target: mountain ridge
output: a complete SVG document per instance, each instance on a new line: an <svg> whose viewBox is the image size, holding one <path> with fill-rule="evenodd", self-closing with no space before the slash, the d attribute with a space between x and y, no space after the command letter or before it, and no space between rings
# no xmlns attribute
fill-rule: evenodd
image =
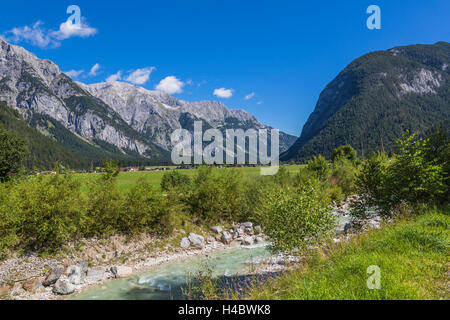
<svg viewBox="0 0 450 320"><path fill-rule="evenodd" d="M407 129L420 134L435 124L439 124L450 117L450 68L450 44L442 41L432 45L416 45L396 47L388 50L368 53L354 60L331 81L320 94L316 107L303 127L301 135L288 151L282 154L281 159L285 161L292 159L303 162L315 155L320 154L330 157L333 149L342 144L351 144L362 155L379 147L380 141L384 140L384 146L387 151L392 151L394 147L393 141Z"/></svg>
<svg viewBox="0 0 450 320"><path fill-rule="evenodd" d="M25 121L36 128L37 124L34 118L41 118L40 129L53 134L53 138L62 144L70 140L68 148L75 153L83 149L85 159L89 159L88 148L82 143L87 143L117 157L135 159L168 161L171 149L170 134L176 129L189 125L196 120L202 120L212 127L223 129L234 127L245 128L270 128L259 123L256 118L245 111L228 109L223 103L216 101L208 101L190 102L181 100L159 91L153 91L123 82L93 84L89 85L74 81L59 69L56 64L47 59L40 59L32 53L19 46L9 44L0 38L0 101L19 111ZM280 144L283 151L295 141L296 137L280 133ZM49 127L43 128L47 122L53 123Z"/></svg>

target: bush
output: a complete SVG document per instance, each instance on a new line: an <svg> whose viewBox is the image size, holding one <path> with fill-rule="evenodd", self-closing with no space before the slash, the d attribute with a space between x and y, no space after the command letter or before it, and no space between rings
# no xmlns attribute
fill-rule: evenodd
<svg viewBox="0 0 450 320"><path fill-rule="evenodd" d="M365 215L367 210L372 207L386 207L383 203L387 196L385 188L386 171L388 164L388 158L382 153L372 153L364 163L363 163L360 171L356 178L355 184L356 192L360 197L359 201L354 204L352 208L352 215L359 218L363 218Z"/></svg>
<svg viewBox="0 0 450 320"><path fill-rule="evenodd" d="M407 132L403 137L397 141L399 151L390 164L387 169L386 184L386 192L390 194L390 207L394 207L403 202L410 204L429 203L433 203L444 193L443 174L442 166L435 163L434 159L430 160L425 159L425 153L428 148L429 143L429 139L416 139L414 134L410 135Z"/></svg>
<svg viewBox="0 0 450 320"><path fill-rule="evenodd" d="M171 171L164 173L161 182L161 189L164 191L168 191L174 188L185 188L190 186L191 182L190 177L185 174L181 173L177 170L171 170Z"/></svg>
<svg viewBox="0 0 450 320"><path fill-rule="evenodd" d="M292 183L290 174L289 173L286 169L285 167L279 167L279 169L277 173L275 175L271 176L273 182L279 187L288 187Z"/></svg>
<svg viewBox="0 0 450 320"><path fill-rule="evenodd" d="M319 244L334 227L334 219L330 213L330 209L327 203L322 200L312 183L307 183L293 191L286 189L280 189L267 195L262 209L258 211L258 217L264 227L265 233L272 239L271 250L275 252L291 252L306 249L307 246Z"/></svg>
<svg viewBox="0 0 450 320"><path fill-rule="evenodd" d="M30 246L36 249L47 249L52 251L58 248L67 241L75 238L81 234L80 230L85 218L85 199L81 191L81 184L69 174L58 174L50 177L46 176L40 176L35 179L24 180L10 188L10 198L6 207L14 208L19 218L16 217L16 222L20 223L16 229L16 233L22 241L23 245Z"/></svg>
<svg viewBox="0 0 450 320"><path fill-rule="evenodd" d="M125 197L122 211L118 218L118 229L121 233L130 234L134 234L142 232L153 232L157 229L160 222L159 214L162 200L162 196L158 193L154 191L150 183L146 179L140 178Z"/></svg>
<svg viewBox="0 0 450 320"><path fill-rule="evenodd" d="M118 224L122 210L124 201L122 194L119 191L117 187L117 177L120 172L116 162L112 161L104 161L104 172L100 177L89 184L88 208L87 211L89 220L85 232L88 236L95 235L109 235L119 231Z"/></svg>
<svg viewBox="0 0 450 320"><path fill-rule="evenodd" d="M307 166L308 170L309 170L314 173L316 177L322 181L326 181L328 178L330 172L330 168L328 163L326 159L321 155L317 156L314 156L312 160L309 161Z"/></svg>
<svg viewBox="0 0 450 320"><path fill-rule="evenodd" d="M8 249L13 247L19 243L20 239L18 235L18 231L21 224L21 213L17 197L18 196L17 192L13 192L11 184L2 183L4 184L0 184L0 260L6 258Z"/></svg>
<svg viewBox="0 0 450 320"><path fill-rule="evenodd" d="M263 207L263 203L264 195L270 190L277 187L268 181L267 177L261 176L253 178L248 178L243 181L242 208L238 220L241 221L250 221L260 223L257 217L256 212Z"/></svg>
<svg viewBox="0 0 450 320"><path fill-rule="evenodd" d="M358 164L359 162L356 151L355 150L351 145L343 145L333 150L332 159L333 163L345 160L349 161L354 164Z"/></svg>
<svg viewBox="0 0 450 320"><path fill-rule="evenodd" d="M4 182L9 180L12 175L17 175L22 168L22 164L27 154L27 150L24 141L20 138L12 133L3 129L3 127L0 123L0 182Z"/></svg>
<svg viewBox="0 0 450 320"><path fill-rule="evenodd" d="M364 217L368 208L377 207L383 215L391 215L407 206L412 207L440 202L446 191L445 182L445 175L441 164L439 164L435 157L430 156L430 139L416 139L414 134L406 132L402 138L397 140L398 152L389 162L385 156L378 154L371 157L364 163L356 182L357 189L361 199L354 205L353 214L358 217Z"/></svg>
<svg viewBox="0 0 450 320"><path fill-rule="evenodd" d="M354 190L354 184L356 176L357 170L355 166L351 161L344 158L341 158L333 163L333 169L331 175L332 177L336 178L336 183L340 188L345 196L352 194Z"/></svg>
<svg viewBox="0 0 450 320"><path fill-rule="evenodd" d="M198 170L193 182L193 188L188 197L187 201L190 211L194 218L211 223L213 222L228 221L238 218L241 212L242 206L242 196L243 192L242 183L242 175L241 171L234 169L229 169L218 172L213 172L212 168L201 166Z"/></svg>

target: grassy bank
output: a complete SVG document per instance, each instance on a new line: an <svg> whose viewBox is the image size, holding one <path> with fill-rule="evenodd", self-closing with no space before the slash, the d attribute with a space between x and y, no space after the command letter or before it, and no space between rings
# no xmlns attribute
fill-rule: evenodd
<svg viewBox="0 0 450 320"><path fill-rule="evenodd" d="M448 254L450 246L450 206L441 209L429 210L422 215L400 221L376 231L372 231L334 248L328 253L311 258L299 268L254 289L249 295L249 299L293 299L297 300L314 299L431 299L450 299L448 285L449 265ZM378 265L381 271L381 290L369 290L365 284L370 274L365 273L370 265Z"/></svg>

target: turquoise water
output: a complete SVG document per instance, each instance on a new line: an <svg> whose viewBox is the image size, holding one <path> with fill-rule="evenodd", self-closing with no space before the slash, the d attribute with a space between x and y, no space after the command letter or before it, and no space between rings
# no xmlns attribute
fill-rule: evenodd
<svg viewBox="0 0 450 320"><path fill-rule="evenodd" d="M228 249L216 251L207 255L201 255L159 265L151 268L151 270L144 271L127 278L112 280L104 284L87 289L79 294L73 296L71 299L86 300L158 300L183 299L183 293L182 289L193 275L196 275L197 271L205 269L205 262L213 272L215 277L223 277L229 281L239 281L244 282L243 277L238 277L249 274L252 268L252 263L256 263L264 258L272 256L266 245L257 245L253 246L240 246ZM341 215L336 217L338 224L336 230L343 230L345 224L349 221L349 217Z"/></svg>
<svg viewBox="0 0 450 320"><path fill-rule="evenodd" d="M218 251L205 255L191 257L178 261L171 262L156 266L150 270L138 273L128 278L118 279L112 280L101 285L90 288L70 298L80 300L161 300L178 299L183 298L182 288L192 276L200 269L204 270L205 262L212 269L215 277L230 277L246 275L251 271L252 263L256 263L261 259L269 257L270 253L265 245L243 246Z"/></svg>

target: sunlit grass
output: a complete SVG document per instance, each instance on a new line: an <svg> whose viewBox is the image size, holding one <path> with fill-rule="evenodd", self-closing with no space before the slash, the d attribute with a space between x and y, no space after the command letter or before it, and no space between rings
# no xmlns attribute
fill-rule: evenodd
<svg viewBox="0 0 450 320"><path fill-rule="evenodd" d="M160 185L162 177L166 171L140 171L136 172L121 172L118 177L117 181L119 190L122 192L126 192L129 191L139 178L144 178L148 180L156 190L160 190ZM92 174L88 173L86 174L77 174L76 177L82 181L83 185L83 190L87 190L86 184L91 181L97 177L99 177L100 173ZM243 167L237 169L243 171L245 177L258 176L260 173L260 167ZM285 167L289 173L294 174L298 172L301 166L302 165L291 165ZM192 177L196 174L197 170L193 169L184 169L179 171L183 172L182 173ZM230 170L230 168L224 168L222 169L218 168L214 170Z"/></svg>
<svg viewBox="0 0 450 320"><path fill-rule="evenodd" d="M411 220L398 222L390 226L386 226L381 230L373 231L334 248L327 255L317 255L305 262L301 267L252 290L249 295L251 299L293 299L297 300L310 299L413 299L449 299L446 275L448 275L448 255L450 247L450 207L439 210L431 210L424 215L418 216ZM370 265L378 265L381 271L381 290L369 290L365 284L370 275L365 272Z"/></svg>

